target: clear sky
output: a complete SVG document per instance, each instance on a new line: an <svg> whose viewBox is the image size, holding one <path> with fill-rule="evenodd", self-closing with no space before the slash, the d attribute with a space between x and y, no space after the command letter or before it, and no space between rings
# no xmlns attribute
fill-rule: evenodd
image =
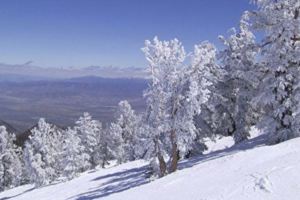
<svg viewBox="0 0 300 200"><path fill-rule="evenodd" d="M252 8L248 0L0 0L0 62L12 64L21 64L32 60L34 65L49 67L88 66L92 65L103 66L111 65L116 66L131 66L142 67L146 65L143 54L140 50L144 43L144 39L151 39L156 35L161 39L167 40L177 38L182 41L187 50L191 50L194 44L199 43L203 40L208 40L217 44L217 36L225 33L230 28L237 25L243 11Z"/></svg>

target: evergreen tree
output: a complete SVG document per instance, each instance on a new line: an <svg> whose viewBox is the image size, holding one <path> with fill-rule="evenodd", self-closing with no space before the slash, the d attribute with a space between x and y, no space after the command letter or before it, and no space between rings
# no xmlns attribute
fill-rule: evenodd
<svg viewBox="0 0 300 200"><path fill-rule="evenodd" d="M109 164L109 160L116 158L118 158L118 153L120 150L121 145L120 144L120 140L121 142L119 135L113 135L110 129L111 128L107 129L104 129L102 130L99 138L99 142L96 148L96 152L97 152L96 158L99 164L103 169L107 163L108 164Z"/></svg>
<svg viewBox="0 0 300 200"><path fill-rule="evenodd" d="M64 133L63 153L62 154L64 158L62 162L63 166L63 175L69 179L70 179L74 178L77 174L81 172L85 169L89 168L90 165L89 160L90 156L89 155L85 153L84 148L85 148L81 143L81 141L77 134L77 133L74 129L68 128Z"/></svg>
<svg viewBox="0 0 300 200"><path fill-rule="evenodd" d="M0 126L0 191L14 187L20 185L22 178L22 166L20 158L20 155L21 149L20 149L14 145L15 138L15 134L9 134L4 126Z"/></svg>
<svg viewBox="0 0 300 200"><path fill-rule="evenodd" d="M235 29L232 29L232 33L227 39L221 35L220 38L226 48L220 52L219 56L222 66L225 71L221 93L222 97L226 100L223 103L223 107L226 107L225 111L227 111L228 116L230 116L229 124L233 124L230 131L233 136L236 143L246 140L250 135L249 131L250 131L252 115L251 102L253 96L258 82L259 82L257 70L255 68L256 50L255 37L251 31L249 30L247 22L242 18L240 25L240 29L238 33Z"/></svg>
<svg viewBox="0 0 300 200"><path fill-rule="evenodd" d="M147 99L147 109L146 116L148 136L151 147L147 145L150 157L157 158L161 176L168 172L171 173L177 169L177 165L180 155L185 155L192 147L196 137L196 128L194 122L194 116L200 113L202 104L208 101L210 90L207 88L211 85L209 78L211 75L208 69L211 65L214 65L216 52L214 47L210 43L205 42L200 45L196 45L190 65L184 64L187 56L182 45L178 40L166 41L163 42L154 37L154 42L146 41L144 51L147 60L148 60L152 77L152 82L145 95ZM168 158L168 163L165 162Z"/></svg>
<svg viewBox="0 0 300 200"><path fill-rule="evenodd" d="M297 0L256 0L257 10L246 13L252 28L263 33L263 39L260 45L261 49L260 59L263 66L265 74L261 82L259 94L254 102L264 110L260 126L265 132L269 133L269 141L274 144L280 142L296 137L300 135L299 117L300 105L299 85L300 75L300 18L299 14L300 10L300 2Z"/></svg>
<svg viewBox="0 0 300 200"><path fill-rule="evenodd" d="M90 156L90 160L89 161L91 165L92 169L93 168L98 164L99 164L97 158L97 153L96 149L99 142L100 136L102 130L102 126L100 122L96 120L93 120L90 114L86 112L79 119L76 123L75 129L77 132L81 140L82 144L85 148L84 152Z"/></svg>
<svg viewBox="0 0 300 200"><path fill-rule="evenodd" d="M135 159L135 149L134 151L135 144L137 140L137 136L136 132L137 130L138 118L134 112L130 105L127 101L120 101L118 107L117 114L117 118L116 122L111 124L111 126L110 130L118 147L116 149L115 155L119 162L122 162L131 161Z"/></svg>
<svg viewBox="0 0 300 200"><path fill-rule="evenodd" d="M55 127L47 123L45 119L41 118L38 123L37 127L32 130L32 134L29 139L25 144L24 153L24 161L27 174L31 182L38 186L44 185L48 184L60 176L60 170L59 172L61 161L61 154L62 150L57 148L61 146L62 141L58 139L58 133L55 128Z"/></svg>

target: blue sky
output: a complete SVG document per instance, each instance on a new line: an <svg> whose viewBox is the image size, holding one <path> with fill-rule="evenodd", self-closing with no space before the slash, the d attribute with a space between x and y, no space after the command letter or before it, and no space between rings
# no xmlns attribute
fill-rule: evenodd
<svg viewBox="0 0 300 200"><path fill-rule="evenodd" d="M187 50L191 50L194 44L207 40L217 43L217 36L225 33L230 28L237 25L240 17L244 10L251 9L250 0L0 0L0 62L14 64L20 64L32 60L34 65L49 67L88 66L92 65L103 66L109 65L126 67L130 66L143 67L146 63L141 49L145 39L151 39L156 35L161 39L167 40L177 38L182 41Z"/></svg>

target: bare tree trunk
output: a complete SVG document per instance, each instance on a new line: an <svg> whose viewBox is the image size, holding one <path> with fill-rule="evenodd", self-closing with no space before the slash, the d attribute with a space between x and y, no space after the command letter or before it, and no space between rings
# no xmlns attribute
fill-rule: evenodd
<svg viewBox="0 0 300 200"><path fill-rule="evenodd" d="M159 146L158 141L156 138L154 141L155 144L157 157L159 162L160 174L159 176L162 177L167 174L166 173L167 168L166 163L161 153L160 147Z"/></svg>
<svg viewBox="0 0 300 200"><path fill-rule="evenodd" d="M105 168L105 164L107 163L107 159L106 161L107 156L106 151L104 157L104 158L101 165L102 168Z"/></svg>
<svg viewBox="0 0 300 200"><path fill-rule="evenodd" d="M179 157L179 153L177 144L175 140L176 139L176 135L175 130L172 130L171 133L171 140L172 146L171 161L169 171L169 173L175 172L177 169Z"/></svg>
<svg viewBox="0 0 300 200"><path fill-rule="evenodd" d="M160 177L163 177L166 173L166 162L164 160L163 156L159 153L158 152L158 156L157 156L159 161L160 173Z"/></svg>
<svg viewBox="0 0 300 200"><path fill-rule="evenodd" d="M101 165L102 168L105 168L106 161L104 159Z"/></svg>

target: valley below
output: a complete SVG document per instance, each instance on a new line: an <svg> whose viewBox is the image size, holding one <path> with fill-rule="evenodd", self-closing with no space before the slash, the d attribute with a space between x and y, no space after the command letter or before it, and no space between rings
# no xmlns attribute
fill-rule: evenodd
<svg viewBox="0 0 300 200"><path fill-rule="evenodd" d="M142 112L145 107L145 103L143 97L143 92L147 86L147 80L140 78L104 78L92 76L81 77L66 79L36 80L27 80L18 82L9 80L0 81L0 119L11 125L20 133L21 133L36 124L39 118L44 117L48 121L61 127L72 126L83 112L88 112L96 119L100 120L105 125L113 120L115 109L119 101L126 99L131 103L134 109L138 112Z"/></svg>

